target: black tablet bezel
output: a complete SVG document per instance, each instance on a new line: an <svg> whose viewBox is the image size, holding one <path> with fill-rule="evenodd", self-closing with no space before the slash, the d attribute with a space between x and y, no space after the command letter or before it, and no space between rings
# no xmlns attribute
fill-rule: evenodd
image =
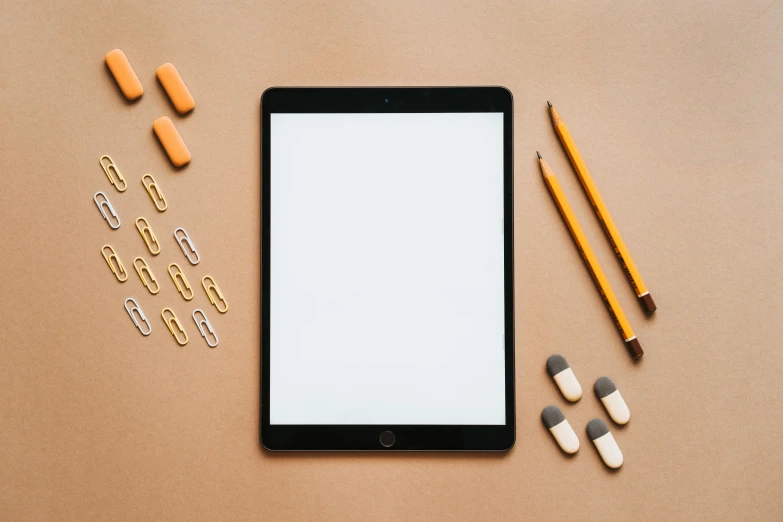
<svg viewBox="0 0 783 522"><path fill-rule="evenodd" d="M262 217L261 364L260 441L267 450L290 451L506 451L514 445L515 437L514 294L513 233L513 100L510 91L501 87L462 87L406 88L393 87L389 88L269 88L263 94L261 100ZM505 363L506 420L504 425L270 425L270 410L266 405L270 404L270 192L270 114L275 113L434 113L438 112L502 112L504 124L503 148L504 173ZM388 430L394 433L395 442L389 448L382 445L379 438L381 433Z"/></svg>

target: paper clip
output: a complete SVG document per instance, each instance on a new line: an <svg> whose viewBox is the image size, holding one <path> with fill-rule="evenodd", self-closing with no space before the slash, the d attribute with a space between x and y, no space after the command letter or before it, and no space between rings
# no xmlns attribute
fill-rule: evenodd
<svg viewBox="0 0 783 522"><path fill-rule="evenodd" d="M187 334L184 329L180 322L171 308L164 308L161 313L161 316L167 325L169 330L175 339L177 343L181 346L185 346L189 340ZM184 335L184 341L181 341L180 338L173 328L176 326L177 330ZM170 318L167 318L166 315L167 310L170 314Z"/></svg>
<svg viewBox="0 0 783 522"><path fill-rule="evenodd" d="M144 336L150 335L151 331L151 325L145 316L143 312L134 298L129 298L125 300L125 308L132 320L134 324ZM134 315L134 311L138 313L139 318L146 324L147 328L147 332L144 331ZM128 306L128 301L134 304L129 310Z"/></svg>
<svg viewBox="0 0 783 522"><path fill-rule="evenodd" d="M192 316L197 325L197 326L202 337L204 337L208 345L213 348L218 345L218 338L206 316L204 312L199 309L197 309L192 312ZM210 339L205 331L204 332L203 326L206 326L208 333L214 336L214 344L210 343ZM204 319L199 320L196 316L198 312Z"/></svg>
<svg viewBox="0 0 783 522"><path fill-rule="evenodd" d="M221 314L227 312L228 308L227 302L211 276L207 275L202 280L202 285L206 292L210 301L217 309ZM218 301L224 303L224 308L221 310L220 306L218 305ZM217 298L217 302L211 290L212 290L213 288ZM211 281L207 284L207 280Z"/></svg>
<svg viewBox="0 0 783 522"><path fill-rule="evenodd" d="M184 255L192 265L196 265L200 262L200 257L188 235L186 231L182 228L177 228L174 232L174 236L182 250ZM188 248L189 248L195 256L195 261L192 259L190 254L183 243L187 243ZM183 235L178 237L178 231L181 231Z"/></svg>
<svg viewBox="0 0 783 522"><path fill-rule="evenodd" d="M151 174L144 174L141 179L142 183L145 187L153 202L156 208L160 212L167 210L167 203L164 196L157 183L154 179ZM145 182L145 178L149 178L150 182L149 183ZM155 194L152 193L154 188Z"/></svg>
<svg viewBox="0 0 783 522"><path fill-rule="evenodd" d="M127 188L127 184L124 179L120 171L110 156L106 155L102 155L99 161L101 166L108 178L111 184L120 192L124 192ZM112 171L116 176L118 181L122 182L124 188L119 188L119 187L114 178ZM103 159L108 159L109 163L105 164Z"/></svg>
<svg viewBox="0 0 783 522"><path fill-rule="evenodd" d="M98 191L94 196L94 200L102 215L112 229L118 229L121 223L119 218L105 193ZM112 223L112 221L106 213L106 209L108 209L109 215L116 220L116 225ZM98 196L102 196L100 202Z"/></svg>
<svg viewBox="0 0 783 522"><path fill-rule="evenodd" d="M112 272L120 282L126 281L128 276L123 266L114 249L109 245L104 245L101 250L103 256L110 268ZM116 260L116 270L114 263L113 265L112 260ZM110 252L107 257L106 248Z"/></svg>
<svg viewBox="0 0 783 522"><path fill-rule="evenodd" d="M192 300L194 293L181 268L175 263L171 263L168 267L168 271L178 291L183 297L187 301ZM189 293L190 291L190 296L188 297L185 292L186 289ZM172 267L176 268L176 272L172 273ZM178 277L183 282L181 287Z"/></svg>
<svg viewBox="0 0 783 522"><path fill-rule="evenodd" d="M139 217L136 221L136 226L149 250L152 255L158 255L161 250L160 245L157 240L155 235L145 217ZM145 225L139 226L141 221ZM154 247L158 249L154 251Z"/></svg>
<svg viewBox="0 0 783 522"><path fill-rule="evenodd" d="M138 257L133 260L133 265L137 272L140 278L143 285L149 290L151 294L155 295L159 292L160 288L159 284L150 269L146 261L142 257ZM153 283L156 285L156 289L153 291L147 280L144 275L145 271L148 275L151 283ZM136 263L141 262L141 267Z"/></svg>

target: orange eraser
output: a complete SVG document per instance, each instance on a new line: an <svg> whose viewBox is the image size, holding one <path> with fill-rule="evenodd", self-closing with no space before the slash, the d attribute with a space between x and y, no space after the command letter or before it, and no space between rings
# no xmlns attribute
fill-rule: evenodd
<svg viewBox="0 0 783 522"><path fill-rule="evenodd" d="M181 137L170 118L164 116L155 120L153 124L153 129L170 160L175 166L180 167L190 162L191 158L190 153Z"/></svg>
<svg viewBox="0 0 783 522"><path fill-rule="evenodd" d="M190 111L195 107L195 102L178 71L171 63L166 63L158 68L156 72L157 77L170 99L176 110L181 114L185 114Z"/></svg>
<svg viewBox="0 0 783 522"><path fill-rule="evenodd" d="M143 87L126 56L121 50L115 49L105 55L105 61L123 94L129 100L135 100L143 95Z"/></svg>

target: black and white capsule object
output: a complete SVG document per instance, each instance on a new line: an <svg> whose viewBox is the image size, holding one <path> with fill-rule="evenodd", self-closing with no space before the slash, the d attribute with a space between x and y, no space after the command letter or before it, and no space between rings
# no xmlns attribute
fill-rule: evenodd
<svg viewBox="0 0 783 522"><path fill-rule="evenodd" d="M603 404L613 421L618 424L626 424L630 419L630 412L628 407L621 395L614 382L608 377L604 376L599 378L595 383L594 388L596 394Z"/></svg>
<svg viewBox="0 0 783 522"><path fill-rule="evenodd" d="M605 464L611 468L619 468L623 462L623 456L621 451L607 425L604 421L596 418L592 420L588 423L586 428L588 436L592 441Z"/></svg>
<svg viewBox="0 0 783 522"><path fill-rule="evenodd" d="M548 358L546 364L549 375L553 378L564 397L571 402L576 402L582 397L582 389L567 361L562 355L554 354Z"/></svg>
<svg viewBox="0 0 783 522"><path fill-rule="evenodd" d="M551 433L562 450L567 453L572 454L577 452L580 446L579 439L560 409L555 406L547 406L542 412L542 420L544 424Z"/></svg>

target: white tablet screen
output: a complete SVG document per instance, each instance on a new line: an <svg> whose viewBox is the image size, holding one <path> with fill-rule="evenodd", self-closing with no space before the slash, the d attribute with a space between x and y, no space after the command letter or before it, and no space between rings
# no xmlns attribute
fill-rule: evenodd
<svg viewBox="0 0 783 522"><path fill-rule="evenodd" d="M503 113L275 114L271 114L270 383L270 424L501 425L505 423L503 184Z"/></svg>

